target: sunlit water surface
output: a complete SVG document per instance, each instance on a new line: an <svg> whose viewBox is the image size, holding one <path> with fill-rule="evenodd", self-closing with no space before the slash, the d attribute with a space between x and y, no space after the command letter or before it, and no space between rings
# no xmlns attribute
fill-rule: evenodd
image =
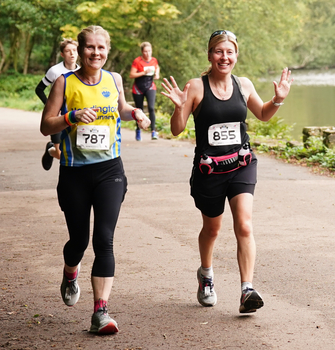
<svg viewBox="0 0 335 350"><path fill-rule="evenodd" d="M292 133L293 138L297 140L301 140L303 127L308 126L335 126L335 70L319 71L293 71L292 74L294 81L291 87L291 91L284 104L277 113L277 116L283 119L285 123L291 125L295 124ZM262 81L258 88L258 93L264 101L271 99L274 93L272 80L280 81L278 76L266 81Z"/></svg>

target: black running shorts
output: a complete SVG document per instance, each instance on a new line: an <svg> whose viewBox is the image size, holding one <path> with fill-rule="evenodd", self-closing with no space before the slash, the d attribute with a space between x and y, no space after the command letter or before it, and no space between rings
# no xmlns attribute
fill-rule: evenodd
<svg viewBox="0 0 335 350"><path fill-rule="evenodd" d="M251 162L248 166L242 167L229 173L221 174L213 174L207 175L200 172L199 167L195 165L193 168L190 180L191 190L191 195L194 199L196 207L205 215L209 217L216 217L220 215L224 212L226 197L229 201L235 196L242 193L251 193L253 196L257 178L257 160L253 152L253 157Z"/></svg>

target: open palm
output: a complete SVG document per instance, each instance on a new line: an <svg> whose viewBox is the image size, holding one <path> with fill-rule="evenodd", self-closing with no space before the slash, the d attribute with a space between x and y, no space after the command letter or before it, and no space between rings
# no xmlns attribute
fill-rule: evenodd
<svg viewBox="0 0 335 350"><path fill-rule="evenodd" d="M290 80L291 72L286 66L281 75L280 82L278 83L274 81L275 94L277 98L284 99L286 98L290 90L291 85L293 81L293 79Z"/></svg>
<svg viewBox="0 0 335 350"><path fill-rule="evenodd" d="M163 88L167 91L166 92L162 92L163 95L171 99L171 100L175 105L177 107L181 107L186 103L189 86L189 84L186 85L183 91L180 90L174 78L172 76L170 77L172 84L165 78L163 79L165 83L162 83Z"/></svg>

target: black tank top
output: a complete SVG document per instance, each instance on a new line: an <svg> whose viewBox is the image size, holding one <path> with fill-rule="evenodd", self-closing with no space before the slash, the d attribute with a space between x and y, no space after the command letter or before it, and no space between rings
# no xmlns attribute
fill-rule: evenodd
<svg viewBox="0 0 335 350"><path fill-rule="evenodd" d="M195 125L196 138L195 161L199 162L200 155L205 154L213 156L219 156L233 153L239 150L243 144L249 141L249 137L246 131L247 128L245 122L247 115L247 105L234 78L232 75L233 91L231 98L227 100L220 100L212 93L207 74L202 79L204 87L204 94L203 99L193 113ZM214 146L210 145L208 133L209 127L216 124L229 123L236 123L240 123L241 144L237 144Z"/></svg>

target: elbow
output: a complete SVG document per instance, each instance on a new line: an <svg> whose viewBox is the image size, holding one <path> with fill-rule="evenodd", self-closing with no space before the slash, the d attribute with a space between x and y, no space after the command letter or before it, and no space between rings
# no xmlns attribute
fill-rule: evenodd
<svg viewBox="0 0 335 350"><path fill-rule="evenodd" d="M48 134L45 130L42 129L44 128L40 128L40 132L41 132L43 136L49 136L49 132Z"/></svg>
<svg viewBox="0 0 335 350"><path fill-rule="evenodd" d="M181 131L178 129L171 127L171 132L173 136L177 136L183 131Z"/></svg>
<svg viewBox="0 0 335 350"><path fill-rule="evenodd" d="M49 136L50 134L45 126L41 123L40 128L40 132L41 132L43 136Z"/></svg>
<svg viewBox="0 0 335 350"><path fill-rule="evenodd" d="M268 122L272 117L272 115L268 116L270 115L266 115L262 114L258 119L263 122Z"/></svg>
<svg viewBox="0 0 335 350"><path fill-rule="evenodd" d="M43 94L44 90L41 86L41 83L37 85L35 89L35 92L38 97L40 97L41 94Z"/></svg>
<svg viewBox="0 0 335 350"><path fill-rule="evenodd" d="M185 127L186 126L175 124L177 123L170 123L170 126L171 132L173 136L177 136L184 131Z"/></svg>

